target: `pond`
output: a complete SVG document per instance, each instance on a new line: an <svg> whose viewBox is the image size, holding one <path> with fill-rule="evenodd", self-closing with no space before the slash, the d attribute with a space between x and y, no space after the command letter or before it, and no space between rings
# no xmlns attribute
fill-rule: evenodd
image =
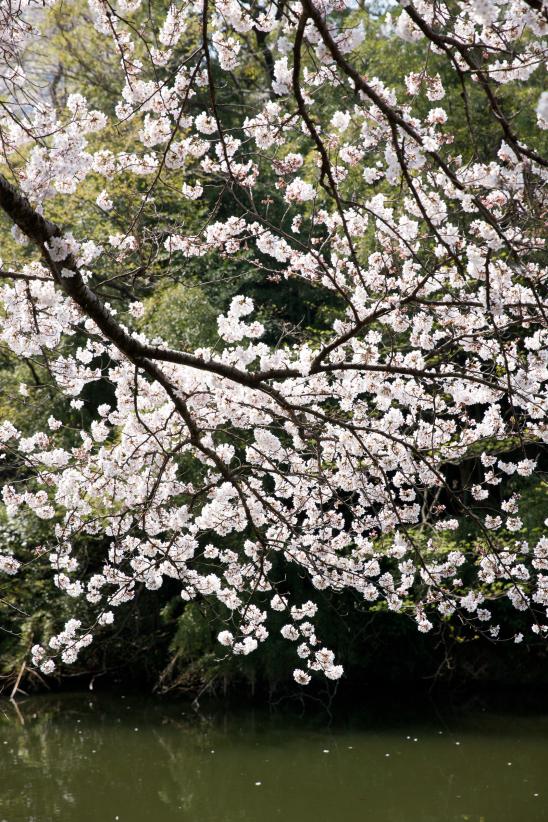
<svg viewBox="0 0 548 822"><path fill-rule="evenodd" d="M529 715L476 710L443 715L432 706L415 710L401 707L396 700L381 704L373 695L363 697L368 708L343 720L276 711L245 709L193 711L186 703L121 696L75 695L21 699L17 708L7 701L0 704L0 822L204 822L458 822L546 822L548 818L548 712Z"/></svg>

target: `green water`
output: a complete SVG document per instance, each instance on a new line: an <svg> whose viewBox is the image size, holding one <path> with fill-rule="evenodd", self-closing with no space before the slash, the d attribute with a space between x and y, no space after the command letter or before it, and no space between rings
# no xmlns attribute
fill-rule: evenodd
<svg viewBox="0 0 548 822"><path fill-rule="evenodd" d="M431 708L414 711L392 702L377 711L372 696L361 716L328 722L325 715L312 717L278 712L203 710L199 715L182 703L114 697L69 695L58 698L42 697L20 701L18 712L8 701L0 704L0 822L111 822L280 822L548 822L548 715L521 716L480 710L446 716Z"/></svg>

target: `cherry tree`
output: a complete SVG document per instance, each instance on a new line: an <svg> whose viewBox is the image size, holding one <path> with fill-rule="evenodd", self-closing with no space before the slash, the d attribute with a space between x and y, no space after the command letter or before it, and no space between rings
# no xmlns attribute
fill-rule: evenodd
<svg viewBox="0 0 548 822"><path fill-rule="evenodd" d="M1 142L0 204L18 247L2 263L0 342L18 356L46 363L52 381L73 408L82 407L82 391L102 380L112 386L113 402L102 404L77 447L63 447L59 420L25 437L8 418L0 424L0 445L16 479L2 488L8 516L25 509L52 523L52 538L33 561L50 563L55 584L74 600L74 619L32 652L33 663L49 674L59 658L70 663L140 586L158 590L166 578L177 580L184 601L207 595L227 611L227 624L218 641L235 654L248 654L267 639L273 611L286 613L282 635L295 645L295 681L305 685L316 671L338 680L343 668L315 630L316 601L293 601L284 580L289 566L306 575L312 592L353 590L359 599L411 614L422 632L453 613L495 638L502 632L492 607L499 598L528 614L530 630L542 637L548 630L548 537L534 544L510 536L521 529L519 495L493 503L496 488L508 475L530 476L537 468L526 447L546 440L547 379L544 241L547 162L540 149L548 125L548 93L536 100L529 145L505 103L544 64L548 16L543 0L406 0L383 11L382 35L397 44L410 43L424 56L422 71L403 73L404 91L365 73L360 49L372 10L351 0L178 0L171 5L133 0L88 0L86 15L118 66L116 105L96 111L77 87L56 106L44 46L57 0L5 0L0 10ZM142 332L140 288L159 259L163 276L179 276L188 259L211 267L236 259L262 276L316 290L337 307L328 333L304 329L269 343L252 299L238 294L219 318L217 344L183 351ZM494 155L464 157L453 145L470 95L477 95L498 136ZM168 189L186 215L189 201L214 203L197 230L176 212L141 226ZM89 204L106 226L100 243L72 216L91 178L102 181L99 195ZM440 536L455 530L461 517L472 519L482 537L468 551L440 549ZM79 560L78 538L101 534L108 544L100 571L87 575ZM446 472L475 454L478 468L466 487L454 490ZM429 67L443 62L460 88L464 108L452 109L441 74ZM122 213L115 199L119 180L141 181L130 213ZM25 573L16 552L0 555L2 574ZM96 608L93 626L77 618L82 599ZM129 149L111 138L126 129L136 136ZM264 66L258 83L243 93L257 61ZM61 201L63 221L47 215ZM508 460L508 442L522 457ZM111 234L111 214L123 228Z"/></svg>

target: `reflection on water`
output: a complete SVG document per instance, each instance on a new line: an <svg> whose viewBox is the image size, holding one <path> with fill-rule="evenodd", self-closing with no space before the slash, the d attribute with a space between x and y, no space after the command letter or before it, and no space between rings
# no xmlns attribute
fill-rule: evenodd
<svg viewBox="0 0 548 822"><path fill-rule="evenodd" d="M444 720L432 710L419 717L403 713L396 705L381 717L375 712L342 724L252 710L198 715L181 703L103 696L67 695L55 698L39 697L19 702L20 717L9 702L0 703L0 822L110 822L275 822L465 822L546 822L548 818L548 715L528 717L477 712Z"/></svg>

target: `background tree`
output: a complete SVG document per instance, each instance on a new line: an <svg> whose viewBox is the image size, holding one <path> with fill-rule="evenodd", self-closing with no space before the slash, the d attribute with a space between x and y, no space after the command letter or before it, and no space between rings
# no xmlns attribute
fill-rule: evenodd
<svg viewBox="0 0 548 822"><path fill-rule="evenodd" d="M33 648L33 665L50 674L58 657L68 664L124 609L130 612L142 589L153 591L167 621L177 619L176 656L183 660L219 660L211 636L242 657L264 644L263 660L281 657L273 633L296 647L295 681L305 685L316 670L335 680L343 671L320 631L324 610L344 591L341 625L364 620L364 608L411 614L423 634L431 630L434 615L494 638L544 637L546 629L548 543L520 511L520 493L534 475L545 435L546 377L543 255L546 101L537 79L543 59L544 10L528 3L408 4L397 12L338 2L240 3L236 0L146 7L136 1L84 3L11 3L3 14L0 44L4 52L0 205L13 232L3 245L3 339L7 369L18 363L12 393L32 397L37 414L11 399L2 428L7 532L31 531L28 549L7 540L0 567L11 576L25 563L31 576L25 636L45 635ZM38 627L32 600L48 558L56 588L68 595L77 617L54 629L49 596ZM406 71L392 58L395 43L404 50ZM173 591L192 607L173 608ZM326 627L335 645L345 644L335 628ZM365 605L346 616L356 597ZM7 595L12 626L16 603Z"/></svg>

